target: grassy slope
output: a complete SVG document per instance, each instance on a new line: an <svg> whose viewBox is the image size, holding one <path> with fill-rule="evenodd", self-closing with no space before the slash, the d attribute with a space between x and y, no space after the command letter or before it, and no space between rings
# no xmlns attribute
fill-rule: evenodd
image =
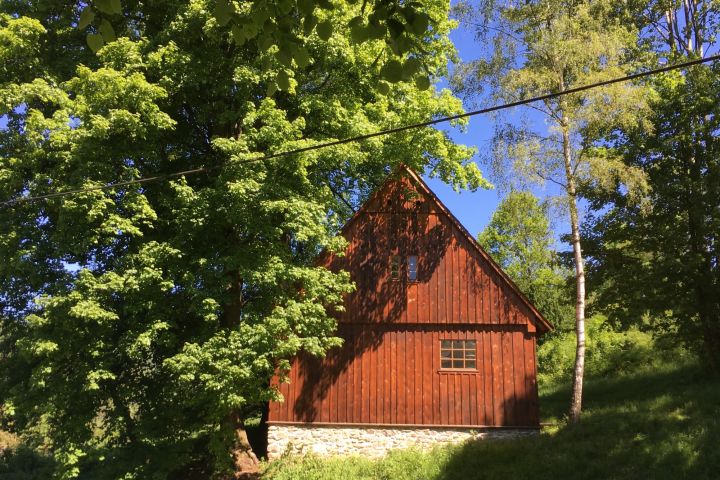
<svg viewBox="0 0 720 480"><path fill-rule="evenodd" d="M432 452L398 451L379 461L356 458L319 459L312 457L283 459L268 465L263 478L267 480L304 479L513 479L677 479L720 479L720 383L716 380L709 380L697 364L672 365L663 364L616 378L590 379L586 382L584 415L580 426L567 426L560 420L568 404L570 386L564 385L541 392L541 402L544 421L559 422L561 426L550 429L535 438L510 441L476 442L452 447L438 448Z"/></svg>

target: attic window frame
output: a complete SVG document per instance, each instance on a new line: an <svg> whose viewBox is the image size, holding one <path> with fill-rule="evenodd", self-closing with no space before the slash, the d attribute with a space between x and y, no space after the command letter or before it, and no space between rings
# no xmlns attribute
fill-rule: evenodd
<svg viewBox="0 0 720 480"><path fill-rule="evenodd" d="M417 255L409 255L407 258L407 277L409 282L418 282L419 256ZM414 262L410 260L414 258Z"/></svg>
<svg viewBox="0 0 720 480"><path fill-rule="evenodd" d="M397 281L401 279L401 257L398 255L391 255L390 260L390 279L393 281Z"/></svg>
<svg viewBox="0 0 720 480"><path fill-rule="evenodd" d="M477 340L473 339L462 339L444 338L440 340L440 372L477 372L477 363L478 359L477 352ZM471 353L472 358L468 358L468 353ZM450 356L444 356L447 352Z"/></svg>

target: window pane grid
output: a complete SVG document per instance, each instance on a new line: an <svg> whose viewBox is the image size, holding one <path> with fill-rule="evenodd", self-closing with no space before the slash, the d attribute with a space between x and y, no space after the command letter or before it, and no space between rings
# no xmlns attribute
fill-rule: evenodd
<svg viewBox="0 0 720 480"><path fill-rule="evenodd" d="M399 279L400 273L400 257L398 256L392 256L391 259L391 277L394 281L395 280Z"/></svg>
<svg viewBox="0 0 720 480"><path fill-rule="evenodd" d="M441 340L440 357L442 369L476 369L477 365L476 360L476 340Z"/></svg>

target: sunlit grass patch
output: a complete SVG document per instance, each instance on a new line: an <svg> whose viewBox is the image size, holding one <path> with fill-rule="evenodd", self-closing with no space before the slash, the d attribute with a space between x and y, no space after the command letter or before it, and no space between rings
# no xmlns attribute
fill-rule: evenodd
<svg viewBox="0 0 720 480"><path fill-rule="evenodd" d="M355 457L320 458L315 456L287 457L267 465L263 478L269 480L302 479L426 479L430 480L459 479L574 479L718 479L720 473L720 382L710 378L698 363L659 361L652 365L646 365L631 373L587 378L584 412L580 426L567 424L564 417L569 401L569 384L544 385L541 389L542 420L552 422L539 436L514 440L470 442L462 445L440 447L428 452L414 450L394 451L384 458L376 460Z"/></svg>

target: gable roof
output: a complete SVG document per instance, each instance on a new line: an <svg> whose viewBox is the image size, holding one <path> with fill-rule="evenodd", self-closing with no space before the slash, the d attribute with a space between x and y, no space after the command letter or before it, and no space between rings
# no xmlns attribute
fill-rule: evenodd
<svg viewBox="0 0 720 480"><path fill-rule="evenodd" d="M472 247L510 289L530 311L537 327L543 333L554 330L554 326L543 316L512 280L482 247L448 208L441 201L418 174L406 165L401 164L387 176L385 180L368 198L341 229L342 234L346 232L351 225L355 223L377 196L386 188L388 184L399 176L405 176L411 180L419 190L431 199L439 211L443 213L466 239Z"/></svg>

